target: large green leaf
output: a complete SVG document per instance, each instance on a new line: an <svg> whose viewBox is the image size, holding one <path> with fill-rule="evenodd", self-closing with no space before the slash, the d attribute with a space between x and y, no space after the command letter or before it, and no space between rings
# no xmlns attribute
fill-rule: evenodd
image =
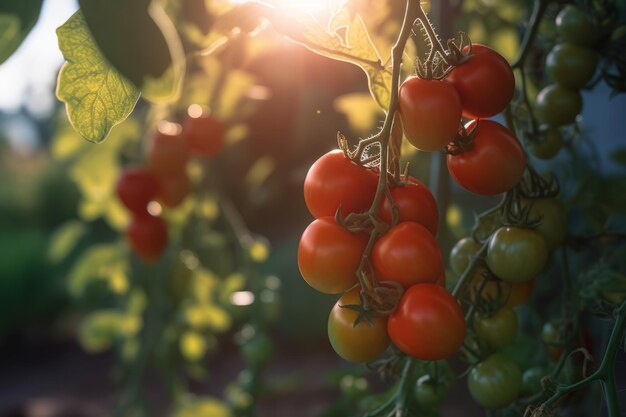
<svg viewBox="0 0 626 417"><path fill-rule="evenodd" d="M105 139L113 126L126 119L133 109L139 97L139 90L108 64L97 47L86 25L80 10L72 16L67 22L57 29L59 47L67 62L63 66L59 75L57 90L57 97L65 103L69 119L73 127L87 140L98 143Z"/></svg>
<svg viewBox="0 0 626 417"><path fill-rule="evenodd" d="M33 27L38 19L40 12L43 0L2 0L0 3L0 64L4 62L21 44Z"/></svg>
<svg viewBox="0 0 626 417"><path fill-rule="evenodd" d="M182 44L175 27L158 1L144 0L79 0L80 7L93 38L104 56L118 71L140 89L145 98L152 101L165 102L175 100L179 95L185 70L185 58Z"/></svg>

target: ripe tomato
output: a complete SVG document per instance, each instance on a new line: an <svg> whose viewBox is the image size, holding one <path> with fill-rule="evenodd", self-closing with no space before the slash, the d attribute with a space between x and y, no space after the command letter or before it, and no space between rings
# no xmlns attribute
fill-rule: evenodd
<svg viewBox="0 0 626 417"><path fill-rule="evenodd" d="M298 263L301 274L309 285L320 292L331 294L337 294L348 290L357 283L356 273L368 239L366 235L359 233L351 233L336 223L333 217L323 217L312 222L303 232L298 249Z"/></svg>
<svg viewBox="0 0 626 417"><path fill-rule="evenodd" d="M535 102L535 111L537 119L542 123L545 123L551 126L556 127L572 123L575 121L577 115L581 112L583 104L581 94L577 91L570 90L558 84L551 84L542 89L537 96Z"/></svg>
<svg viewBox="0 0 626 417"><path fill-rule="evenodd" d="M145 168L137 167L125 169L121 174L118 180L116 187L117 196L128 209L137 214L145 213L147 205L150 201L156 197L159 187L158 181L154 174Z"/></svg>
<svg viewBox="0 0 626 417"><path fill-rule="evenodd" d="M435 236L438 230L438 210L436 202L430 190L421 182L413 177L409 177L409 182L393 188L389 192L399 211L398 222L409 221L419 223L425 227ZM382 199L378 214L379 217L388 224L392 224L392 219L391 206L386 198Z"/></svg>
<svg viewBox="0 0 626 417"><path fill-rule="evenodd" d="M519 283L531 280L536 277L546 265L548 254L547 246L542 236L535 230L513 227L501 227L492 236L489 242L486 261L488 266L495 275L504 281L514 283Z"/></svg>
<svg viewBox="0 0 626 417"><path fill-rule="evenodd" d="M176 207L182 202L189 193L191 187L189 178L185 170L179 173L173 173L159 178L160 184L159 191L157 195L158 201L169 207Z"/></svg>
<svg viewBox="0 0 626 417"><path fill-rule="evenodd" d="M521 391L522 385L522 375L520 370L516 364L508 359L504 356L496 353L492 355L474 367L470 372L468 376L468 388L473 399L482 406L489 409L498 409L506 406L514 401L518 396Z"/></svg>
<svg viewBox="0 0 626 417"><path fill-rule="evenodd" d="M469 60L456 67L445 77L444 81L451 83L458 92L461 100L463 116L474 119L491 117L501 112L512 99L515 89L515 81L512 69L507 61L495 51L481 44L472 44L472 55Z"/></svg>
<svg viewBox="0 0 626 417"><path fill-rule="evenodd" d="M331 345L337 354L346 360L353 362L366 362L374 360L384 353L389 344L389 338L387 334L387 318L378 316L371 317L371 321L364 319L355 325L358 315L357 311L341 306L360 305L361 301L359 296L360 286L344 294L336 303L331 310L328 321L328 335Z"/></svg>
<svg viewBox="0 0 626 417"><path fill-rule="evenodd" d="M398 95L398 103L404 131L409 142L418 149L424 151L439 151L452 141L458 131L461 120L461 101L456 90L451 84L438 80L427 80L416 77L411 77L402 83Z"/></svg>
<svg viewBox="0 0 626 417"><path fill-rule="evenodd" d="M597 43L598 39L598 31L586 12L574 5L566 5L559 13L556 18L556 28L560 38L564 41L582 46L591 47Z"/></svg>
<svg viewBox="0 0 626 417"><path fill-rule="evenodd" d="M540 141L534 141L530 143L530 150L535 157L544 160L548 160L554 158L562 148L564 142L559 127L550 127L542 136Z"/></svg>
<svg viewBox="0 0 626 417"><path fill-rule="evenodd" d="M481 249L481 244L477 242L471 237L466 237L461 239L455 244L450 253L449 258L450 267L455 274L459 276L463 273L470 263L470 257L476 253Z"/></svg>
<svg viewBox="0 0 626 417"><path fill-rule="evenodd" d="M333 150L322 156L310 167L304 182L304 196L307 207L312 215L317 218L328 216L334 216L337 209L340 205L343 217L352 212L363 212L370 208L377 187L378 175L373 171L360 166L347 159L341 150Z"/></svg>
<svg viewBox="0 0 626 417"><path fill-rule="evenodd" d="M198 156L209 158L220 152L224 145L225 139L225 126L221 121L211 116L201 116L196 118L188 117L185 121L183 127L183 136L191 153Z"/></svg>
<svg viewBox="0 0 626 417"><path fill-rule="evenodd" d="M448 169L453 178L464 188L474 193L482 195L494 195L502 193L510 189L520 181L525 168L526 158L522 147L510 131L496 122L490 120L470 121L466 126L467 132L474 132L474 144L471 149L456 155L451 154L447 156Z"/></svg>
<svg viewBox="0 0 626 417"><path fill-rule="evenodd" d="M445 289L438 285L430 283L420 283L412 286L404 293L395 312L389 316L387 327L388 334L395 345L406 354L421 360L434 360L445 359L458 351L464 340L466 329L464 315L457 300Z"/></svg>
<svg viewBox="0 0 626 417"><path fill-rule="evenodd" d="M591 79L594 75L598 59L598 55L595 51L569 43L561 43L554 46L546 58L546 68L548 73L555 82L569 89L576 90L583 88Z"/></svg>
<svg viewBox="0 0 626 417"><path fill-rule="evenodd" d="M129 241L135 252L144 262L151 263L157 261L166 247L168 242L168 235L166 223L159 217L155 217L146 213L134 215L126 233Z"/></svg>
<svg viewBox="0 0 626 417"><path fill-rule="evenodd" d="M474 329L479 339L487 344L487 346L493 350L499 350L510 344L516 339L518 327L518 322L516 314L511 308L504 306L488 317L483 317L479 315L475 316L473 322Z"/></svg>
<svg viewBox="0 0 626 417"><path fill-rule="evenodd" d="M558 200L554 198L545 198L532 200L532 204L529 215L529 220L541 219L539 224L535 230L544 238L548 248L551 251L559 247L565 240L567 232L567 216L565 206Z"/></svg>
<svg viewBox="0 0 626 417"><path fill-rule="evenodd" d="M402 222L392 228L375 242L372 252L371 260L378 279L382 281L389 280L401 283L405 289L419 282L436 282L439 278L444 267L439 248L435 239L428 229L416 222Z"/></svg>
<svg viewBox="0 0 626 417"><path fill-rule="evenodd" d="M157 131L153 135L149 136L146 145L146 154L148 167L159 176L165 176L178 173L184 170L189 156L189 152L185 139L179 134L172 135Z"/></svg>

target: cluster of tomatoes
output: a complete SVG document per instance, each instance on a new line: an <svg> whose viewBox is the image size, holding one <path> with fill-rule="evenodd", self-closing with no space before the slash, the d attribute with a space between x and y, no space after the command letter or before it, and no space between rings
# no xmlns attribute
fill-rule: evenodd
<svg viewBox="0 0 626 417"><path fill-rule="evenodd" d="M557 154L563 143L559 127L573 123L582 109L583 101L579 90L585 86L591 80L595 73L598 60L598 55L593 48L597 42L599 32L586 12L575 5L568 5L559 12L556 18L556 27L560 42L554 46L546 57L545 66L547 73L554 82L543 88L536 97L535 110L538 121L546 126L542 140L533 142L531 148L534 155L542 159L551 159Z"/></svg>
<svg viewBox="0 0 626 417"><path fill-rule="evenodd" d="M459 304L444 287L445 279L443 260L435 238L438 226L438 214L436 202L428 188L417 179L409 177L390 188L390 196L397 209L397 224L393 224L392 204L385 197L373 211L386 231L368 248L370 231L341 224L342 216L370 211L376 194L380 173L354 163L338 149L321 156L311 167L304 182L304 196L308 209L316 219L303 232L298 249L298 262L301 273L306 282L318 291L331 294L345 293L332 308L328 322L328 333L331 344L339 355L349 361L364 362L374 360L386 350L390 340L403 352L419 359L430 360L442 359L455 353L463 342L465 334L465 320ZM405 291L397 303L396 311L384 313L367 307L364 299L369 298L374 306L377 301L374 295L377 285L371 284L372 288L361 288L362 283L379 282L381 288L402 287ZM362 281L357 275L361 269ZM369 279L372 275L378 279L373 281Z"/></svg>
<svg viewBox="0 0 626 417"><path fill-rule="evenodd" d="M188 117L182 126L174 123L162 123L157 131L148 137L145 149L145 166L127 167L119 177L116 190L120 201L132 212L132 218L126 233L129 242L137 255L145 262L154 262L158 260L168 244L168 232L166 222L159 216L160 210L149 210L149 204L154 201L171 208L178 206L190 192L190 181L186 168L190 157L210 158L219 152L223 146L225 135L224 125L214 117L207 115L196 117Z"/></svg>
<svg viewBox="0 0 626 417"><path fill-rule="evenodd" d="M513 96L515 89L515 80L511 67L501 55L484 45L474 44L464 49L464 59L440 80L430 80L414 77L407 79L400 87L398 101L405 135L410 143L418 149L425 151L436 151L448 148L447 166L451 175L463 188L480 195L495 195L506 191L518 183L524 171L526 159L522 148L512 132L495 121L482 119L490 117L502 112ZM462 116L472 120L460 130Z"/></svg>

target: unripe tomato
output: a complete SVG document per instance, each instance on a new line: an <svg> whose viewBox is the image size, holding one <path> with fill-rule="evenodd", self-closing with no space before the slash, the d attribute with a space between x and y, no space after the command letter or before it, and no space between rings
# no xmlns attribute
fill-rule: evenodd
<svg viewBox="0 0 626 417"><path fill-rule="evenodd" d="M539 366L535 366L525 370L522 376L522 394L527 395L532 395L540 392L543 388L541 381L543 377L547 375L546 371Z"/></svg>
<svg viewBox="0 0 626 417"><path fill-rule="evenodd" d="M567 215L565 207L562 202L554 198L545 198L532 200L532 205L529 214L529 219L532 220L540 219L540 223L535 229L545 240L548 250L552 251L559 247L565 240L567 232Z"/></svg>
<svg viewBox="0 0 626 417"><path fill-rule="evenodd" d="M189 156L187 144L183 137L179 134L167 134L160 131L157 131L148 138L146 146L146 154L148 167L159 176L165 176L178 173L184 170Z"/></svg>
<svg viewBox="0 0 626 417"><path fill-rule="evenodd" d="M515 307L524 303L528 300L532 293L535 281L535 279L520 283L512 283L497 279L490 279L484 285L480 294L481 298L496 302L500 305L511 308ZM482 281L485 268L480 266L477 271L469 282L469 294L471 301L475 300Z"/></svg>
<svg viewBox="0 0 626 417"><path fill-rule="evenodd" d="M160 184L159 191L156 198L167 207L176 207L182 202L189 193L191 187L189 178L185 170L178 173L173 173L159 178Z"/></svg>
<svg viewBox="0 0 626 417"><path fill-rule="evenodd" d="M518 322L516 314L511 308L504 306L488 317L475 316L473 322L474 329L478 338L486 343L488 347L494 350L499 350L512 343L516 339L518 327Z"/></svg>
<svg viewBox="0 0 626 417"><path fill-rule="evenodd" d="M458 92L461 100L463 116L474 119L491 117L501 112L512 99L515 89L515 80L513 72L508 62L500 54L486 46L479 44L472 44L472 55L467 61L456 67L445 77L444 81L451 83ZM466 46L464 53L468 50Z"/></svg>
<svg viewBox="0 0 626 417"><path fill-rule="evenodd" d="M562 40L567 42L586 47L592 47L598 42L598 31L586 12L574 5L566 5L559 13L556 18L556 26L557 32Z"/></svg>
<svg viewBox="0 0 626 417"><path fill-rule="evenodd" d="M437 151L442 149L452 141L459 129L461 118L461 101L456 90L451 84L438 80L427 80L416 77L411 77L402 83L398 95L398 103L404 131L409 142L418 149L424 151Z"/></svg>
<svg viewBox="0 0 626 417"><path fill-rule="evenodd" d="M521 392L522 384L522 375L520 370L516 364L508 359L504 356L496 353L492 355L474 367L470 372L468 376L468 388L473 399L482 406L489 409L498 409L506 406L513 402Z"/></svg>
<svg viewBox="0 0 626 417"><path fill-rule="evenodd" d="M439 383L435 381L431 381L430 379L419 378L414 389L414 395L417 402L424 407L432 408L438 406L444 401L446 393L448 392L449 388L446 384Z"/></svg>
<svg viewBox="0 0 626 417"><path fill-rule="evenodd" d="M562 148L564 142L559 127L550 127L542 136L540 141L534 141L530 143L530 150L533 155L542 160L548 160L554 158Z"/></svg>
<svg viewBox="0 0 626 417"><path fill-rule="evenodd" d="M436 282L439 278L444 267L439 248L435 239L428 229L416 222L402 222L392 228L375 242L372 252L371 260L378 279L382 281L387 280L399 282L406 288L420 282Z"/></svg>
<svg viewBox="0 0 626 417"><path fill-rule="evenodd" d="M388 317L387 329L390 339L400 350L408 355L418 359L432 361L446 358L457 352L463 343L466 331L464 315L457 300L444 288L438 285L430 283L420 283L412 286L404 293L395 312Z"/></svg>
<svg viewBox="0 0 626 417"><path fill-rule="evenodd" d="M126 207L134 213L138 214L146 212L146 208L148 203L155 198L159 189L159 184L157 179L153 173L144 168L138 167L128 168L123 171L118 179L116 187L116 192L119 198Z"/></svg>
<svg viewBox="0 0 626 417"><path fill-rule="evenodd" d="M374 360L384 353L389 344L389 338L387 334L387 318L379 316L374 316L360 321L355 325L358 315L357 311L341 306L358 305L362 304L359 295L360 287L356 287L342 296L333 307L330 313L328 321L328 335L331 345L337 354L346 360L353 362L366 362Z"/></svg>
<svg viewBox="0 0 626 417"><path fill-rule="evenodd" d="M183 136L187 143L189 149L192 154L203 157L209 158L220 152L224 145L225 139L225 127L223 123L215 117L207 115L194 118L189 116L185 121L183 127Z"/></svg>
<svg viewBox="0 0 626 417"><path fill-rule="evenodd" d="M398 222L409 221L415 222L420 224L427 228L435 237L437 235L439 218L437 205L433 195L425 185L414 177L409 177L409 182L390 189L391 196L398 209ZM392 223L391 205L387 199L383 197L378 213L379 217L388 224Z"/></svg>
<svg viewBox="0 0 626 417"><path fill-rule="evenodd" d="M568 89L558 84L551 84L542 89L537 96L535 103L535 111L537 119L542 123L545 123L551 126L556 127L572 123L575 121L577 115L581 112L583 104L581 96L579 92Z"/></svg>
<svg viewBox="0 0 626 417"><path fill-rule="evenodd" d="M346 217L349 213L366 211L370 207L376 191L378 179L378 175L373 171L360 166L347 159L341 150L333 150L322 156L310 167L304 182L304 196L307 207L312 215L317 218L328 216L333 216L340 205L342 214Z"/></svg>
<svg viewBox="0 0 626 417"><path fill-rule="evenodd" d="M569 89L576 90L583 88L591 79L594 75L598 59L598 55L595 51L569 43L562 43L554 46L546 58L546 68L548 73L555 82Z"/></svg>
<svg viewBox="0 0 626 417"><path fill-rule="evenodd" d="M312 222L304 231L300 240L298 250L298 264L302 276L309 285L320 292L331 294L337 294L348 290L358 282L356 272L360 263L363 252L367 244L368 238L365 234L357 233L351 233L336 223L333 217L323 217Z"/></svg>
<svg viewBox="0 0 626 417"><path fill-rule="evenodd" d="M459 240L452 249L449 256L449 261L452 271L459 276L465 271L469 264L471 256L478 252L481 248L481 244L477 242L471 237L466 237Z"/></svg>
<svg viewBox="0 0 626 417"><path fill-rule="evenodd" d="M503 126L491 120L474 120L467 124L466 128L469 133L474 132L474 144L469 150L455 155L449 154L446 159L449 172L459 185L471 192L482 195L494 195L502 193L514 187L521 179L525 168L526 158L522 147L510 131Z"/></svg>
<svg viewBox="0 0 626 417"><path fill-rule="evenodd" d="M152 216L147 214L134 215L126 233L129 241L135 252L144 262L151 263L157 261L160 257L163 251L167 247L168 239L168 235L166 223L159 217Z"/></svg>
<svg viewBox="0 0 626 417"><path fill-rule="evenodd" d="M488 266L495 275L504 281L514 283L519 283L531 280L537 276L545 266L548 258L548 250L544 239L537 231L518 227L501 227L492 236L489 242L486 261Z"/></svg>

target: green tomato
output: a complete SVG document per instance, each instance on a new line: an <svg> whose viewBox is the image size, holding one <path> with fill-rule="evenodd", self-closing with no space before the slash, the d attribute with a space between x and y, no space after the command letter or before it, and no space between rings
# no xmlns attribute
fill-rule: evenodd
<svg viewBox="0 0 626 417"><path fill-rule="evenodd" d="M546 265L548 254L546 242L538 231L517 227L501 227L491 237L488 248L486 261L488 266L493 273L505 282L518 283L529 281L536 277Z"/></svg>
<svg viewBox="0 0 626 417"><path fill-rule="evenodd" d="M563 139L559 127L551 127L542 135L541 139L530 142L530 152L536 157L543 160L548 160L555 157L563 146Z"/></svg>
<svg viewBox="0 0 626 417"><path fill-rule="evenodd" d="M428 408L433 408L441 404L445 398L447 391L448 393L449 386L441 381L436 381L431 378L430 375L425 375L418 379L414 388L414 395L417 402L421 405Z"/></svg>
<svg viewBox="0 0 626 417"><path fill-rule="evenodd" d="M585 12L575 5L566 5L559 13L556 18L556 27L558 35L563 41L570 42L577 45L591 47L597 43L598 39L598 30Z"/></svg>
<svg viewBox="0 0 626 417"><path fill-rule="evenodd" d="M537 96L535 103L535 113L538 120L551 126L556 127L572 123L576 120L576 116L581 112L583 104L581 96L579 92L568 89L558 84L551 84L542 89Z"/></svg>
<svg viewBox="0 0 626 417"><path fill-rule="evenodd" d="M567 232L567 214L566 209L562 202L554 198L547 198L543 199L537 199L533 200L529 215L530 220L540 219L540 223L535 229L545 240L548 250L552 251L559 247L565 240Z"/></svg>
<svg viewBox="0 0 626 417"><path fill-rule="evenodd" d="M518 321L516 313L511 308L504 306L489 317L475 317L473 323L474 329L479 339L486 343L492 350L498 350L510 344L516 339L518 328Z"/></svg>
<svg viewBox="0 0 626 417"><path fill-rule="evenodd" d="M518 396L521 391L522 383L522 373L516 364L500 354L493 354L483 361L473 367L468 376L467 382L469 391L473 399L482 406L488 409L498 409L506 406L513 402Z"/></svg>
<svg viewBox="0 0 626 417"><path fill-rule="evenodd" d="M466 237L459 240L452 249L449 256L450 267L455 274L460 276L466 269L470 262L470 257L480 250L481 247L480 243L476 242L472 237Z"/></svg>
<svg viewBox="0 0 626 417"><path fill-rule="evenodd" d="M546 68L548 73L555 82L569 89L576 90L580 89L586 85L591 79L595 72L598 59L597 53L589 49L569 43L562 43L554 46L546 58Z"/></svg>
<svg viewBox="0 0 626 417"><path fill-rule="evenodd" d="M528 369L523 373L522 378L522 395L532 395L541 391L543 388L541 381L545 374L545 372L542 367L536 366Z"/></svg>

